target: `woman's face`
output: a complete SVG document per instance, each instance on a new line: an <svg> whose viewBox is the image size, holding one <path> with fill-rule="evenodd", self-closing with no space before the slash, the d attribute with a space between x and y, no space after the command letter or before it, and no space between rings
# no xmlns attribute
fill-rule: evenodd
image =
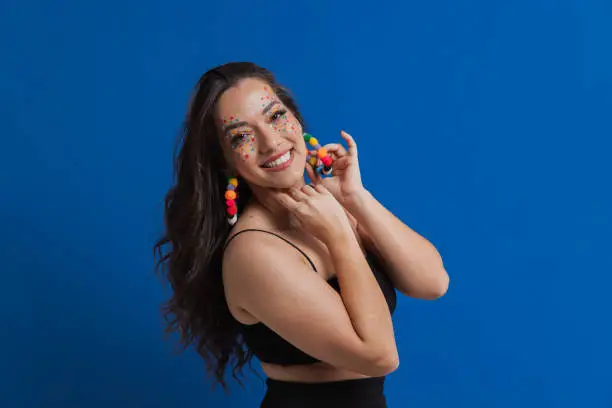
<svg viewBox="0 0 612 408"><path fill-rule="evenodd" d="M217 103L216 118L224 153L234 171L253 186L272 188L289 188L303 181L307 152L300 123L290 110L285 107L268 84L258 79L245 79L224 93Z"/></svg>

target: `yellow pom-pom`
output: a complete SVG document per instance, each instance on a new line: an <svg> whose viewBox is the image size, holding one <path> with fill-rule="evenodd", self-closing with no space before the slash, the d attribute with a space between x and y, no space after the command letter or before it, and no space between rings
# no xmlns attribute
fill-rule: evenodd
<svg viewBox="0 0 612 408"><path fill-rule="evenodd" d="M238 184L238 180L235 178L230 178L229 180L229 184L230 184L236 187Z"/></svg>
<svg viewBox="0 0 612 408"><path fill-rule="evenodd" d="M317 153L319 158L322 158L326 156L327 154L327 150L323 147L319 149Z"/></svg>
<svg viewBox="0 0 612 408"><path fill-rule="evenodd" d="M231 190L227 190L225 194L225 198L228 200L232 200L236 199L237 196L235 192Z"/></svg>
<svg viewBox="0 0 612 408"><path fill-rule="evenodd" d="M313 137L311 137L309 141L309 142L312 146L316 146L318 143L317 139Z"/></svg>
<svg viewBox="0 0 612 408"><path fill-rule="evenodd" d="M309 163L313 166L315 166L317 162L317 158L313 156L311 158L310 156Z"/></svg>

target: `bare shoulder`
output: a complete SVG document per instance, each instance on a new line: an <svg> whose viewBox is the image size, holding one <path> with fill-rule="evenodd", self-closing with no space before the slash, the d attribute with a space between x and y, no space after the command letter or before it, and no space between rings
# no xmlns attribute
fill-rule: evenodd
<svg viewBox="0 0 612 408"><path fill-rule="evenodd" d="M281 237L280 233L263 228L256 228L246 227L232 233L224 254L222 266L224 279L228 284L238 287L244 287L246 282L254 280L252 283L259 285L270 279L279 278L289 273L282 271L293 269L292 275L308 272L308 274L318 276L310 269L303 268L302 255L290 246Z"/></svg>

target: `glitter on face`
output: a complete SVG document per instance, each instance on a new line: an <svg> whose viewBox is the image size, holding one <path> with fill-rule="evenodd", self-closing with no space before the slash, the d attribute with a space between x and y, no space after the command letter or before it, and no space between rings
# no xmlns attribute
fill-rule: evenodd
<svg viewBox="0 0 612 408"><path fill-rule="evenodd" d="M270 89L270 88L264 85L264 96L259 96L257 100L252 102L257 106L251 105L249 114L255 117L262 114L262 110L267 107L272 103L277 102L264 113L267 125L274 131L281 134L291 134L292 136L299 130L299 121L288 110ZM247 160L255 153L256 143L256 132L243 120L236 115L222 118L224 127L244 123L243 125L236 127L232 127L226 134L233 152L243 161Z"/></svg>
<svg viewBox="0 0 612 408"><path fill-rule="evenodd" d="M267 95L260 97L261 104L261 108L265 108L270 102L276 99L272 94L270 94L267 87L264 87L264 91L265 91Z"/></svg>
<svg viewBox="0 0 612 408"><path fill-rule="evenodd" d="M232 149L239 159L245 161L251 156L248 154L254 152L254 146L255 138L254 133L250 127L236 115L222 118L224 126L233 126L226 134L226 137L229 142ZM244 123L243 125L236 127L235 126L240 123Z"/></svg>

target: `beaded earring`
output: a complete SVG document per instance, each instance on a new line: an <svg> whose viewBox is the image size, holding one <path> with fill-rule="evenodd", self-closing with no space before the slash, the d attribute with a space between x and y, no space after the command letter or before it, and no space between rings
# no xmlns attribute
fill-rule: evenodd
<svg viewBox="0 0 612 408"><path fill-rule="evenodd" d="M330 175L332 172L332 158L327 154L327 150L319 144L318 140L310 134L305 132L303 135L305 142L313 146L316 151L316 156L312 156L309 158L309 162L314 169L318 172L326 176Z"/></svg>
<svg viewBox="0 0 612 408"><path fill-rule="evenodd" d="M225 193L226 205L226 210L228 217L228 223L232 226L236 223L238 218L237 211L236 201L237 195L236 189L238 185L238 180L234 177L228 179L227 189Z"/></svg>

